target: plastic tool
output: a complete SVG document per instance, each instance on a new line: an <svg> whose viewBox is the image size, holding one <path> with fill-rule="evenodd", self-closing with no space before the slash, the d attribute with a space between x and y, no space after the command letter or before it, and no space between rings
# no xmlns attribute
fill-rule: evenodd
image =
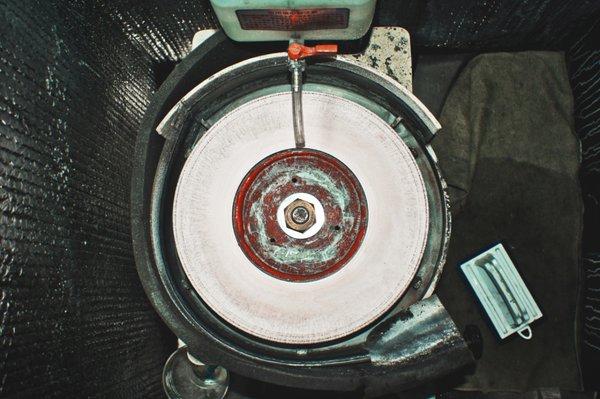
<svg viewBox="0 0 600 399"><path fill-rule="evenodd" d="M462 270L495 328L500 338L503 339L516 332L524 339L532 339L532 333L530 324L542 316L541 312L502 244L499 244L461 265Z"/></svg>

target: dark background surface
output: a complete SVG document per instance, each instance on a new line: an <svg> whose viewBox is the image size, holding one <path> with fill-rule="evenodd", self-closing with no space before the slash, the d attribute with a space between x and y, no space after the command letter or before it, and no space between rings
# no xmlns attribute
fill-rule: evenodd
<svg viewBox="0 0 600 399"><path fill-rule="evenodd" d="M573 130L573 99L562 51L526 51L522 52L501 52L478 55L465 66L451 86L439 118L442 128L432 143L449 190L452 207L452 234L446 263L436 293L461 331L476 325L483 338L482 355L471 372L466 374L463 388L485 391L525 391L537 387L559 387L572 390L581 390L581 381L577 351L576 315L578 310L582 216L583 210L578 175L580 160L579 140ZM500 341L466 281L459 265L499 241L503 244L543 313L543 318L533 324L531 340L525 340L516 335ZM419 72L414 80L418 81L424 77Z"/></svg>
<svg viewBox="0 0 600 399"><path fill-rule="evenodd" d="M146 299L134 268L129 224L129 195L131 163L137 128L151 96L173 65L187 53L195 30L217 26L207 1L198 0L92 1L0 0L0 397L161 397L160 375L165 358L174 347L174 338L167 332ZM582 187L585 206L584 255L585 286L583 310L582 353L587 364L598 362L600 347L599 299L600 295L600 110L599 1L531 0L448 1L440 0L379 0L376 24L405 26L411 32L415 52L440 54L532 49L565 49L575 101L575 123L583 148Z"/></svg>

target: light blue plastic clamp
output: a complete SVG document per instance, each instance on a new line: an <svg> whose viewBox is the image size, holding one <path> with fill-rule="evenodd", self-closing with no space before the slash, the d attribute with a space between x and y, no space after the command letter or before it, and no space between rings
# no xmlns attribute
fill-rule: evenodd
<svg viewBox="0 0 600 399"><path fill-rule="evenodd" d="M493 324L499 336L503 339L516 332L524 339L531 339L533 334L529 324L543 316L541 312L502 244L498 244L460 266L468 281Z"/></svg>

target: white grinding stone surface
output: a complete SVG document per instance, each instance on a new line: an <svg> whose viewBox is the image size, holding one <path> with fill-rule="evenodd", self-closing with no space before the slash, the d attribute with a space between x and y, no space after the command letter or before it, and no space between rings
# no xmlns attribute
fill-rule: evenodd
<svg viewBox="0 0 600 399"><path fill-rule="evenodd" d="M285 93L262 97L240 106L213 125L199 141L184 165L175 194L173 216L176 247L185 272L198 294L222 318L245 332L264 339L283 343L304 344L328 341L346 336L368 325L391 307L409 287L422 258L428 232L428 210L424 183L409 149L389 125L367 109L342 98L319 93L305 92L303 96L305 130L307 147L325 152L339 159L355 174L365 193L368 206L368 227L362 244L352 259L336 273L319 280L308 282L286 282L264 273L250 262L238 245L232 225L233 201L240 182L250 169L267 156L294 146L292 121L291 94Z"/></svg>

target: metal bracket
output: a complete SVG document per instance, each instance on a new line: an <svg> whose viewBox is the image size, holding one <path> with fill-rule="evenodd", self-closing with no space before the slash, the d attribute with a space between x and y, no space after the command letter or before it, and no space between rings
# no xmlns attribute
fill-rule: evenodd
<svg viewBox="0 0 600 399"><path fill-rule="evenodd" d="M412 62L410 36L406 29L399 27L373 27L368 46L363 53L351 55L344 55L345 58L363 63L394 79L399 83L412 92Z"/></svg>
<svg viewBox="0 0 600 399"><path fill-rule="evenodd" d="M191 46L190 51L192 51L209 38L217 32L218 32L218 29L204 29L206 30L201 30L195 33L193 37Z"/></svg>

